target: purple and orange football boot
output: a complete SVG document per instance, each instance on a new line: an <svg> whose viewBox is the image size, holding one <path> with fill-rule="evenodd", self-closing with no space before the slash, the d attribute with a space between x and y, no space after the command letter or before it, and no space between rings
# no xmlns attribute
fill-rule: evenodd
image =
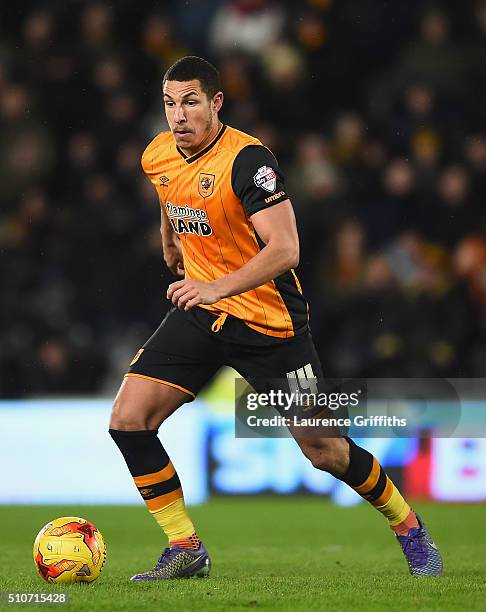
<svg viewBox="0 0 486 612"><path fill-rule="evenodd" d="M443 572L443 564L441 556L428 531L418 515L416 515L419 526L418 528L411 528L408 532L408 534L403 536L395 534L406 558L411 575L416 576L440 576Z"/></svg>
<svg viewBox="0 0 486 612"><path fill-rule="evenodd" d="M154 568L146 572L135 575L129 580L136 581L168 580L176 578L205 577L209 575L211 564L209 556L202 542L198 549L194 550L177 547L169 547L165 549Z"/></svg>

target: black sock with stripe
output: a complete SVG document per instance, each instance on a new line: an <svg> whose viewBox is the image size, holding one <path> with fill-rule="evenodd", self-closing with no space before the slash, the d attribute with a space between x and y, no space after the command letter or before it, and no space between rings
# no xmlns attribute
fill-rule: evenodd
<svg viewBox="0 0 486 612"><path fill-rule="evenodd" d="M180 547L193 548L198 548L200 542L195 533L194 527L186 511L181 484L177 474L170 460L157 435L157 430L131 431L125 431L110 429L109 433L121 452L137 487L149 510L167 535L170 542Z"/></svg>
<svg viewBox="0 0 486 612"><path fill-rule="evenodd" d="M135 477L156 472L164 468L168 464L170 460L157 435L157 430L126 431L109 429L109 433L121 452L132 476Z"/></svg>
<svg viewBox="0 0 486 612"><path fill-rule="evenodd" d="M359 446L351 438L345 437L349 445L350 461L347 471L339 479L347 484L385 516L393 528L398 527L409 521L410 526L418 525L415 515L400 493L375 457L365 449Z"/></svg>

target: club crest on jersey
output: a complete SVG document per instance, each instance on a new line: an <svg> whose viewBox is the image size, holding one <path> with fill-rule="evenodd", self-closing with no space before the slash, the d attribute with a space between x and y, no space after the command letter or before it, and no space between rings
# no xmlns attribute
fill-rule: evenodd
<svg viewBox="0 0 486 612"><path fill-rule="evenodd" d="M265 190L270 193L274 192L276 188L276 175L274 170L270 167L266 166L261 166L258 170L253 179L256 186L261 188Z"/></svg>
<svg viewBox="0 0 486 612"><path fill-rule="evenodd" d="M214 189L215 175L207 173L200 173L199 175L198 188L199 194L204 198L208 197L212 194Z"/></svg>

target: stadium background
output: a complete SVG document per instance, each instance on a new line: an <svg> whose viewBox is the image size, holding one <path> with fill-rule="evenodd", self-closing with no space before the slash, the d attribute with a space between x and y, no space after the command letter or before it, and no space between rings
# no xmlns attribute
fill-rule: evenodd
<svg viewBox="0 0 486 612"><path fill-rule="evenodd" d="M0 461L8 467L1 491L1 503L137 502L137 496L106 431L110 397L114 394L128 361L168 308L163 289L171 279L161 257L158 207L153 189L140 170L140 154L154 134L165 127L160 91L162 73L177 58L190 52L212 59L221 71L225 99L222 121L256 135L274 151L283 168L298 217L302 249L298 273L308 298L315 341L327 374L334 377L481 377L486 359L486 68L486 2L443 3L309 0L297 3L250 0L190 2L49 2L3 3L0 12L0 224L1 282L0 383L2 434ZM201 502L211 493L329 493L337 503L352 504L358 499L330 477L312 469L288 440L233 440L232 374L225 372L199 402L183 408L163 433L191 502ZM408 495L444 500L486 500L486 445L482 439L421 440L366 440ZM191 432L183 445L170 450L171 427ZM46 477L45 464L58 467ZM69 478L87 472L89 480Z"/></svg>

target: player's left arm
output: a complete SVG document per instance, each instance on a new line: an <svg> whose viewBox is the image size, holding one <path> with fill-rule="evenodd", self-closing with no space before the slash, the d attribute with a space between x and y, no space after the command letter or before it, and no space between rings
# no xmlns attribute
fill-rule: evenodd
<svg viewBox="0 0 486 612"><path fill-rule="evenodd" d="M212 304L224 298L239 294L260 286L298 265L299 259L299 242L294 212L290 200L286 194L282 174L275 159L268 149L258 145L247 147L238 157L233 170L233 188L243 204L256 233L263 243L263 248L239 269L217 280L207 283L190 279L178 281L169 286L167 296L180 309L188 310L198 304Z"/></svg>

